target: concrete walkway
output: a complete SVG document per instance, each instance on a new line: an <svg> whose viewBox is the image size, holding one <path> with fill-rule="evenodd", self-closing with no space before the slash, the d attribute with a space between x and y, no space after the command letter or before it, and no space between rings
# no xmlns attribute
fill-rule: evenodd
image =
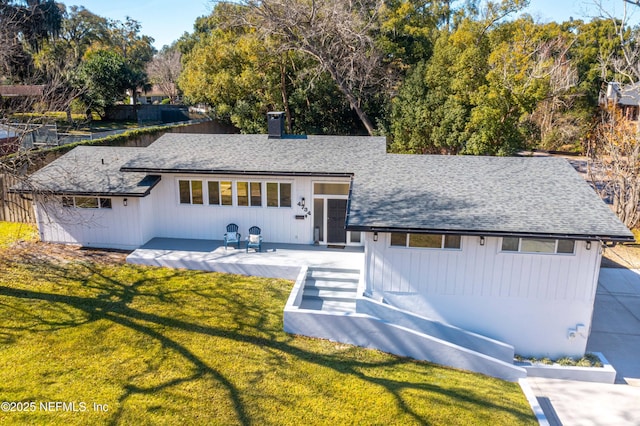
<svg viewBox="0 0 640 426"><path fill-rule="evenodd" d="M605 268L601 269L596 297L592 329L587 346L588 352L602 352L617 371L616 384L602 384L538 378L531 377L527 379L546 415L550 425L640 425L640 270Z"/></svg>

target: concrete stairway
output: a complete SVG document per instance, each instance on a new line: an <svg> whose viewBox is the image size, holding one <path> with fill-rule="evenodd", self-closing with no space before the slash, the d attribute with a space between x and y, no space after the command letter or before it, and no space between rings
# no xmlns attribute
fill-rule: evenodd
<svg viewBox="0 0 640 426"><path fill-rule="evenodd" d="M357 288L359 280L360 271L356 269L346 269L313 267L309 267L308 270L301 303L299 308L304 309L320 310L330 312L355 312L356 304Z"/></svg>

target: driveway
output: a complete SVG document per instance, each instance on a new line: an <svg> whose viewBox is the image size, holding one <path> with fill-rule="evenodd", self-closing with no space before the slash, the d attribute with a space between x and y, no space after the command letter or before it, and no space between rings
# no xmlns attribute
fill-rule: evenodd
<svg viewBox="0 0 640 426"><path fill-rule="evenodd" d="M527 379L551 425L640 425L640 270L632 270L620 268L603 268L600 273L591 332L587 346L588 352L602 352L617 371L616 381L614 385L536 378Z"/></svg>

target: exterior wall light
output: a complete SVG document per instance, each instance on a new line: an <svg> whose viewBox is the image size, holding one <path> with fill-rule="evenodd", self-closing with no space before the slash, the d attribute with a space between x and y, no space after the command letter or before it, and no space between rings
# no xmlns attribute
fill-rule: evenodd
<svg viewBox="0 0 640 426"><path fill-rule="evenodd" d="M129 199L125 198L123 200L123 206L125 206L125 208L128 204L128 200Z"/></svg>
<svg viewBox="0 0 640 426"><path fill-rule="evenodd" d="M373 237L373 241L376 242L378 241L378 232L374 232Z"/></svg>
<svg viewBox="0 0 640 426"><path fill-rule="evenodd" d="M591 248L591 241L586 241L586 250L590 250Z"/></svg>
<svg viewBox="0 0 640 426"><path fill-rule="evenodd" d="M480 246L484 246L485 244L485 238L484 236L480 236L480 238L479 242Z"/></svg>

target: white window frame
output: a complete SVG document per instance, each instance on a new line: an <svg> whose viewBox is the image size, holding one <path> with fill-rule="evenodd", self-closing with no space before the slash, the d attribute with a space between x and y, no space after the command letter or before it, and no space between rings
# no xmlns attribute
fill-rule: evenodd
<svg viewBox="0 0 640 426"><path fill-rule="evenodd" d="M558 252L558 247L560 239L529 238L518 237L502 237L500 243L500 252L508 254L523 254L546 255L576 255L576 240L561 240L564 241L573 241L573 251L569 253L562 252ZM522 239L542 239L552 241L554 241L554 251L552 252L522 251ZM518 239L518 250L503 250L503 244L505 238L509 238Z"/></svg>
<svg viewBox="0 0 640 426"><path fill-rule="evenodd" d="M68 208L91 209L104 209L111 210L113 205L112 198L110 197L102 197L80 196L61 196L61 202L64 208ZM89 207L78 205L77 198L82 198L93 199L97 200L97 205L94 207ZM109 200L109 206L103 206L102 200ZM68 200L70 200L72 204L68 204ZM64 202L66 198L67 202Z"/></svg>
<svg viewBox="0 0 640 426"><path fill-rule="evenodd" d="M441 242L440 247L424 247L410 246L410 234L419 235L423 235L421 234L412 233L406 232L408 233L389 233L389 241L388 243L389 247L393 249L398 248L403 249L430 250L435 250L458 251L462 251L463 246L462 239L462 235L448 234L429 234L432 235L441 235ZM460 246L456 248L445 247L445 240L446 236L460 236ZM393 234L405 234L405 245L391 245L391 239Z"/></svg>
<svg viewBox="0 0 640 426"><path fill-rule="evenodd" d="M237 207L247 207L260 208L265 207L265 198L264 181L255 180L251 180L237 179L235 182L235 201ZM247 183L247 205L240 205L238 201L239 194L238 183ZM260 205L252 205L251 185L256 183L260 185Z"/></svg>
<svg viewBox="0 0 640 426"><path fill-rule="evenodd" d="M234 197L235 193L234 186L234 180L230 179L226 180L222 179L210 179L206 181L206 198L208 206L223 207L234 207ZM223 204L222 201L221 183L229 181L231 190L231 204ZM209 183L216 183L218 186L218 204L211 204L210 200Z"/></svg>
<svg viewBox="0 0 640 426"><path fill-rule="evenodd" d="M205 180L201 179L177 178L178 205L184 205L200 206L204 205L205 201L205 184L204 186ZM202 203L193 203L193 182L200 182L201 186L201 191ZM189 203L183 202L181 201L180 184L182 182L189 182Z"/></svg>
<svg viewBox="0 0 640 426"><path fill-rule="evenodd" d="M273 209L278 208L289 208L289 209L293 208L293 183L284 181L272 181L266 180L264 186L264 204L263 202L264 207ZM277 200L278 206L268 206L268 190L269 184L275 184L277 187ZM283 184L285 185L289 185L290 191L290 206L282 206L281 201L282 203L281 193L282 195L281 188Z"/></svg>

